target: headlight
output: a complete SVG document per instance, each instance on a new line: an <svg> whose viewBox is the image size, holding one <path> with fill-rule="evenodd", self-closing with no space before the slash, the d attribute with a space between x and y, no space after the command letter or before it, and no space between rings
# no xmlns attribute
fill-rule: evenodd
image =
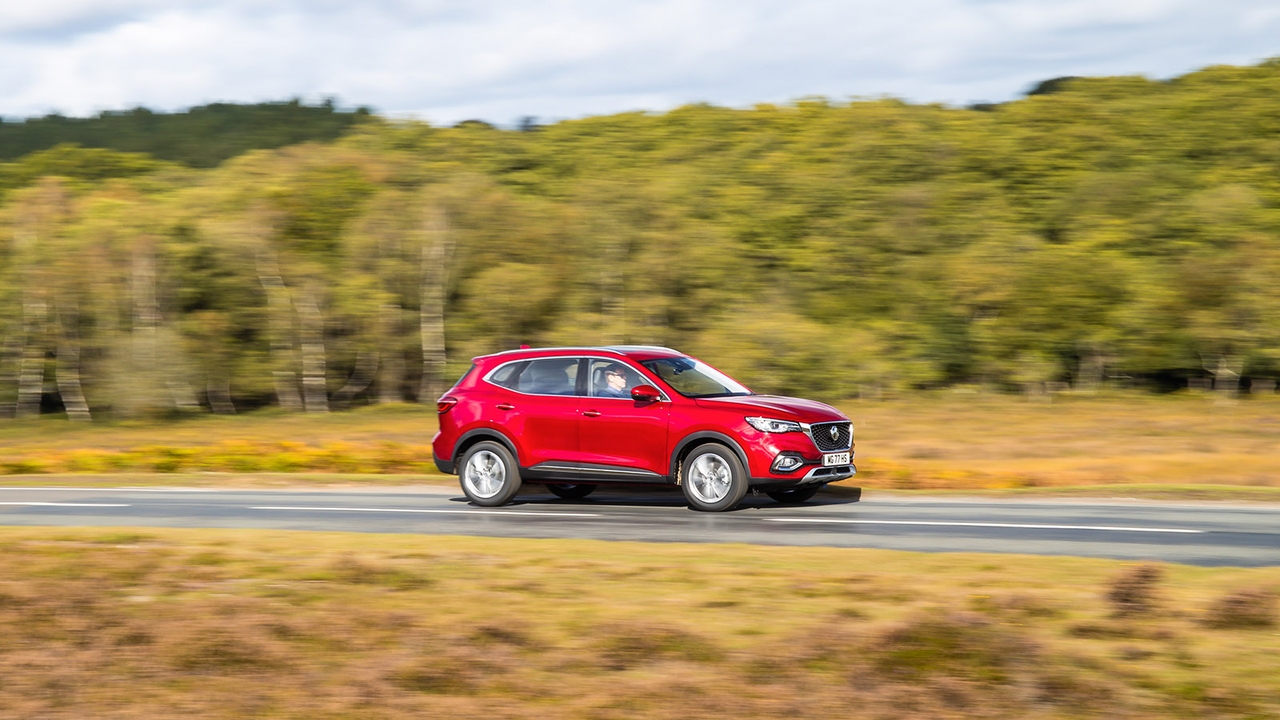
<svg viewBox="0 0 1280 720"><path fill-rule="evenodd" d="M801 432L803 428L798 422L760 417L745 417L746 421L756 429L762 432L771 433Z"/></svg>

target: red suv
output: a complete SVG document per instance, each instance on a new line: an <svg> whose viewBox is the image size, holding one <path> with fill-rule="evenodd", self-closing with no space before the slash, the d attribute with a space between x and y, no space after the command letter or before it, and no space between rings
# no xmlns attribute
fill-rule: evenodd
<svg viewBox="0 0 1280 720"><path fill-rule="evenodd" d="M433 457L441 472L458 473L464 494L476 505L499 506L511 500L524 482L540 483L562 498L582 498L604 484L679 485L693 509L718 512L736 507L750 488L763 491L779 502L806 502L824 484L854 476L852 423L843 413L823 403L778 396L758 395L720 371L696 359L667 348L642 346L524 349L475 358L472 368L437 402L441 428L433 440Z"/></svg>

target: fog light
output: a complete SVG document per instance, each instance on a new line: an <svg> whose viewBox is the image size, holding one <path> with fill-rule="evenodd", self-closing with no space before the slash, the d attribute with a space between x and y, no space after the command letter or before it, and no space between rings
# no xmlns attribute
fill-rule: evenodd
<svg viewBox="0 0 1280 720"><path fill-rule="evenodd" d="M772 472L784 473L792 471L796 469L802 465L804 461L802 457L797 454L791 453L781 453L775 459L771 468Z"/></svg>

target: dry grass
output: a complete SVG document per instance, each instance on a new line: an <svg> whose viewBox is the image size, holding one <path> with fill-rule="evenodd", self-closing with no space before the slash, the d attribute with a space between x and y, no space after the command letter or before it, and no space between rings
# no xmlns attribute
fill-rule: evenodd
<svg viewBox="0 0 1280 720"><path fill-rule="evenodd" d="M75 718L227 717L354 718L698 718L1275 717L1280 715L1280 633L1264 623L1221 623L1223 603L1252 612L1280 587L1280 568L1244 570L1164 566L1156 582L1162 602L1141 615L1114 616L1108 594L1131 565L1103 560L948 554L944 556L865 550L516 540L273 532L0 528L0 708L4 717Z"/></svg>
<svg viewBox="0 0 1280 720"><path fill-rule="evenodd" d="M1273 439L1280 433L1280 398L1259 397L1230 402L1195 394L1058 395L1049 403L1006 395L945 393L841 404L856 424L859 474L850 484L894 491L980 491L996 493L1113 494L1176 498L1280 500L1280 453ZM428 444L437 427L434 408L395 404L316 416L267 411L234 417L199 416L164 425L130 424L79 426L58 418L0 423L0 473L147 473L218 472L242 476L241 484L255 484L248 474L275 473L266 484L278 484L281 473L295 473L300 482L327 482L326 477L374 474L388 482L423 482L435 475ZM227 479L214 475L201 482L213 485Z"/></svg>
<svg viewBox="0 0 1280 720"><path fill-rule="evenodd" d="M1209 396L1181 393L1164 396L1136 393L1109 395L1058 395L1050 402L1001 395L943 393L877 402L858 402L841 406L856 423L860 474L856 481L864 487L903 489L1051 489L1056 487L1143 484L1213 486L1280 487L1280 452L1274 440L1280 432L1280 398L1262 397L1226 402Z"/></svg>

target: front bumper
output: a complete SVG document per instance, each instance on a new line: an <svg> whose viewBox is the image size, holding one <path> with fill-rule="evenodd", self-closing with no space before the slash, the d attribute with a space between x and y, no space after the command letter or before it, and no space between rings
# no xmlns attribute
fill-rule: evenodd
<svg viewBox="0 0 1280 720"><path fill-rule="evenodd" d="M801 477L780 477L776 475L768 477L751 477L748 483L751 487L775 489L784 489L815 484L825 484L847 479L856 475L856 466L851 465L828 467L813 467Z"/></svg>
<svg viewBox="0 0 1280 720"><path fill-rule="evenodd" d="M815 482L827 483L842 480L856 475L856 466L850 464L844 466L822 467L817 467L810 470L804 477L799 480L799 484L809 484Z"/></svg>

